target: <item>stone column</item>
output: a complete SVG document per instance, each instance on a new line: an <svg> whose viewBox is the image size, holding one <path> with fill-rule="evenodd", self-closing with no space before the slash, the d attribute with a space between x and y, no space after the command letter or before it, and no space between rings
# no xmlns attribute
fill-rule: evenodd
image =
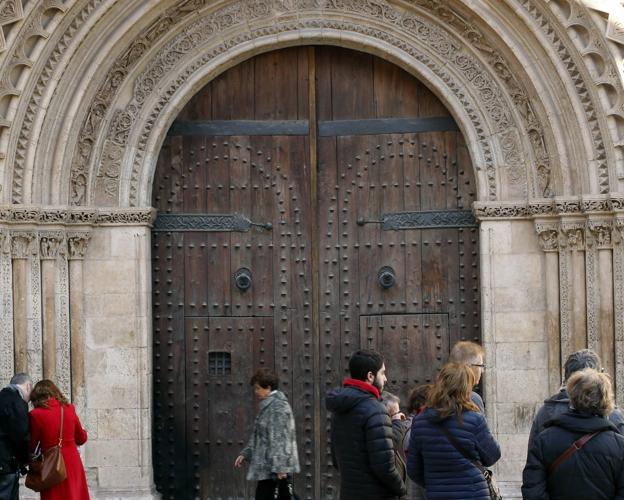
<svg viewBox="0 0 624 500"><path fill-rule="evenodd" d="M569 220L561 222L560 239L559 266L561 343L561 359L565 360L572 352L587 347L586 298L585 269L585 220Z"/></svg>
<svg viewBox="0 0 624 500"><path fill-rule="evenodd" d="M589 219L588 224L586 251L587 257L587 297L588 347L595 350L601 357L604 369L612 378L615 374L614 306L613 297L613 283L612 236L612 221L608 219Z"/></svg>
<svg viewBox="0 0 624 500"><path fill-rule="evenodd" d="M624 216L619 216L615 221L613 245L613 281L614 285L613 289L614 297L614 331L615 353L615 392L617 403L620 405L624 404Z"/></svg>
<svg viewBox="0 0 624 500"><path fill-rule="evenodd" d="M34 379L41 377L41 359L29 359L28 351L36 346L37 339L33 338L32 329L29 336L29 304L31 296L31 283L29 283L29 260L32 262L33 242L36 238L36 233L15 231L11 235L12 279L13 311L14 355L14 368L16 372L29 371ZM42 352L39 338L39 352Z"/></svg>
<svg viewBox="0 0 624 500"><path fill-rule="evenodd" d="M538 234L540 246L545 253L545 280L546 306L545 331L548 344L548 363L549 393L556 393L561 384L562 376L560 320L559 287L559 228L557 222L544 222L536 221L536 230Z"/></svg>
<svg viewBox="0 0 624 500"><path fill-rule="evenodd" d="M86 412L86 401L85 390L86 386L85 373L85 342L84 307L83 259L91 236L85 232L71 233L67 234L69 266L70 325L71 331L71 398L80 416L84 416Z"/></svg>
<svg viewBox="0 0 624 500"><path fill-rule="evenodd" d="M3 354L0 357L0 384L3 386L7 384L14 373L14 346L13 323L12 278L11 251L11 239L9 231L0 233L0 352Z"/></svg>
<svg viewBox="0 0 624 500"><path fill-rule="evenodd" d="M60 243L63 237L61 233L55 232L40 232L39 237L40 256L41 262L42 316L43 360L43 377L53 381L58 384L57 368L56 310L55 304L56 290L56 260L58 256Z"/></svg>

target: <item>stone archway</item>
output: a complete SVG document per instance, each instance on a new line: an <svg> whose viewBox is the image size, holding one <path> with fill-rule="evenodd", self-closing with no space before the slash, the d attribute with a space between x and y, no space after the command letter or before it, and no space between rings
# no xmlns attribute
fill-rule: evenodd
<svg viewBox="0 0 624 500"><path fill-rule="evenodd" d="M72 387L95 431L86 461L102 496L140 484L143 492L150 492L149 381L149 280L145 271L149 256L150 195L157 153L170 124L189 98L215 75L253 55L279 48L313 43L336 45L368 52L391 61L425 82L449 109L466 137L478 185L477 215L481 221L481 265L484 339L494 373L488 388L490 422L505 444L522 446L528 417L542 397L559 382L561 357L580 344L600 349L614 377L620 403L624 394L624 314L624 247L620 242L624 206L622 80L617 64L622 41L617 11L607 11L601 2L508 0L498 2L366 0L280 0L248 1L166 0L148 5L141 1L90 0L30 2L7 0L0 41L0 150L2 252L0 344L8 355L1 366L5 376L17 366L33 367L35 373L60 373L65 387ZM522 457L511 454L501 466L503 479L516 482ZM128 425L123 439L115 439L105 424L114 416ZM513 380L530 380L534 390L512 397ZM103 331L110 323L125 334L106 337ZM116 450L123 450L133 463L124 469ZM102 389L90 391L99 377L108 381Z"/></svg>

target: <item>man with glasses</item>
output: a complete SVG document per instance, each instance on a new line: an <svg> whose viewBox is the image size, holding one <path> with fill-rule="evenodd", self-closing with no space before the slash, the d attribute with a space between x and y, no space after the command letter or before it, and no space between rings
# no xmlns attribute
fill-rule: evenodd
<svg viewBox="0 0 624 500"><path fill-rule="evenodd" d="M482 374L486 367L484 363L484 351L482 346L474 342L468 341L460 341L454 345L450 353L449 361L470 366L476 378L476 384L479 384ZM473 391L471 394L471 400L479 407L481 414L485 413L484 403L480 395Z"/></svg>
<svg viewBox="0 0 624 500"><path fill-rule="evenodd" d="M584 349L572 353L567 359L564 366L564 379L560 390L549 398L545 400L543 405L536 414L533 421L530 433L529 442L529 448L530 450L539 433L543 431L546 423L558 417L567 411L570 406L570 399L566 389L566 384L571 375L586 368L591 368L599 371L603 371L601 361L598 355L593 351L589 349ZM611 422L616 426L621 434L624 434L624 415L617 407L608 417Z"/></svg>

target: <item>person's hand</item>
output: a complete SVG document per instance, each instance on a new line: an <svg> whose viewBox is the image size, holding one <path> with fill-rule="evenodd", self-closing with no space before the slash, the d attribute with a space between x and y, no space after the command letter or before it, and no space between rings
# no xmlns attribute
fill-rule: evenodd
<svg viewBox="0 0 624 500"><path fill-rule="evenodd" d="M243 464L246 458L241 455L239 455L236 459L234 465L235 468L240 468Z"/></svg>
<svg viewBox="0 0 624 500"><path fill-rule="evenodd" d="M403 421L406 420L406 417L404 413L402 412L398 412L391 416L392 420L399 420Z"/></svg>
<svg viewBox="0 0 624 500"><path fill-rule="evenodd" d="M277 473L276 475L278 480L282 480L287 478L287 473Z"/></svg>

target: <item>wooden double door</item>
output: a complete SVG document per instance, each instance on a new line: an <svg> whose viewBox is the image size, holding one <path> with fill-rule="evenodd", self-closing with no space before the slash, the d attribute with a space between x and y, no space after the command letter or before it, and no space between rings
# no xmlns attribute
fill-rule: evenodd
<svg viewBox="0 0 624 500"><path fill-rule="evenodd" d="M233 462L249 437L257 407L248 379L259 366L275 369L295 414L301 471L295 481L297 493L305 499L337 499L338 473L331 465L329 446L329 417L324 407L324 394L346 376L349 355L358 348L374 348L385 354L389 389L405 398L410 387L431 381L447 358L451 344L461 339L480 340L477 227L469 210L476 194L472 168L460 131L444 106L424 85L398 67L370 55L333 47L297 47L259 55L223 73L196 94L175 120L160 153L153 189L153 202L159 214L153 230L154 380L153 459L157 486L164 498L238 499L253 498L254 484L246 481L244 471L233 469Z"/></svg>

